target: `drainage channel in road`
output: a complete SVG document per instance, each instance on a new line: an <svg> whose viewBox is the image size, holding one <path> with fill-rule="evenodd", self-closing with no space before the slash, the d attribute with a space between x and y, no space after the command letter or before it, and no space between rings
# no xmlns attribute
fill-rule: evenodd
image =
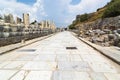
<svg viewBox="0 0 120 80"><path fill-rule="evenodd" d="M76 50L78 48L76 47L66 47L67 50Z"/></svg>
<svg viewBox="0 0 120 80"><path fill-rule="evenodd" d="M37 50L35 49L20 49L22 50L18 50L18 52L35 52Z"/></svg>

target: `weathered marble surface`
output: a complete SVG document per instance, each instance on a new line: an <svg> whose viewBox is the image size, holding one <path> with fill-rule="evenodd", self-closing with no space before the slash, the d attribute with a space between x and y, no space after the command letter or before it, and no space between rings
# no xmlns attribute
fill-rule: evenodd
<svg viewBox="0 0 120 80"><path fill-rule="evenodd" d="M80 41L69 32L62 32L53 36L41 41L39 41L30 45L26 46L3 55L0 55L0 80L120 80L120 66L116 64L102 55L98 52L81 41ZM67 50L66 47L77 47L77 49L73 50ZM35 49L35 51L28 52L26 51L19 51L22 50L26 50L31 49Z"/></svg>

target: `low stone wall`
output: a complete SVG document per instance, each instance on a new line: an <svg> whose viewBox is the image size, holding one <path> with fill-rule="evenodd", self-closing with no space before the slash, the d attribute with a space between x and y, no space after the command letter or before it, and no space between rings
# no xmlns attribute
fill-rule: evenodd
<svg viewBox="0 0 120 80"><path fill-rule="evenodd" d="M36 38L48 35L48 34L52 34L50 33L42 33L40 34L31 34L19 36L10 37L4 38L0 38L0 47L12 44L18 43L22 41L22 40L27 41L25 40L30 40Z"/></svg>

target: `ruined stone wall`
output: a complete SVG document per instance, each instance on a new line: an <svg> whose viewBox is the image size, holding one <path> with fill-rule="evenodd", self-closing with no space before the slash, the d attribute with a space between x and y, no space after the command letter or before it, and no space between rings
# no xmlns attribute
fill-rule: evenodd
<svg viewBox="0 0 120 80"><path fill-rule="evenodd" d="M85 38L90 41L96 44L98 44L104 46L111 46L115 45L113 46L119 46L120 48L120 34L114 32L120 30L120 16L118 16L116 17L101 19L99 19L95 21L82 24L81 24L77 27L79 27L79 30L78 35L84 38ZM119 35L116 35L117 34Z"/></svg>
<svg viewBox="0 0 120 80"><path fill-rule="evenodd" d="M29 34L20 36L16 36L4 38L0 38L0 47L12 44L15 44L21 42L23 40L27 41L28 40L29 40L40 37L45 36L50 34L52 33L47 33L45 32L41 34L36 34L38 33L34 34Z"/></svg>
<svg viewBox="0 0 120 80"><path fill-rule="evenodd" d="M113 30L120 28L120 16L116 16L118 17L113 17L109 18L99 19L95 21L81 24L79 26L80 30L86 29L84 30L95 29L102 29L100 30L104 29L108 29Z"/></svg>

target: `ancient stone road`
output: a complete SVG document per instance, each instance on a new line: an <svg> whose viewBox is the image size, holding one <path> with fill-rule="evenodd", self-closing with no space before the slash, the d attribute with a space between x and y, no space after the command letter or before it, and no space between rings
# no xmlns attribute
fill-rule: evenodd
<svg viewBox="0 0 120 80"><path fill-rule="evenodd" d="M57 34L44 40L34 43L30 45L13 51L6 54L0 55L0 80L120 80L120 66L110 60L81 41L72 35L72 33L68 32L60 32L62 33L57 33ZM73 49L66 49L66 47L70 48L71 47Z"/></svg>

